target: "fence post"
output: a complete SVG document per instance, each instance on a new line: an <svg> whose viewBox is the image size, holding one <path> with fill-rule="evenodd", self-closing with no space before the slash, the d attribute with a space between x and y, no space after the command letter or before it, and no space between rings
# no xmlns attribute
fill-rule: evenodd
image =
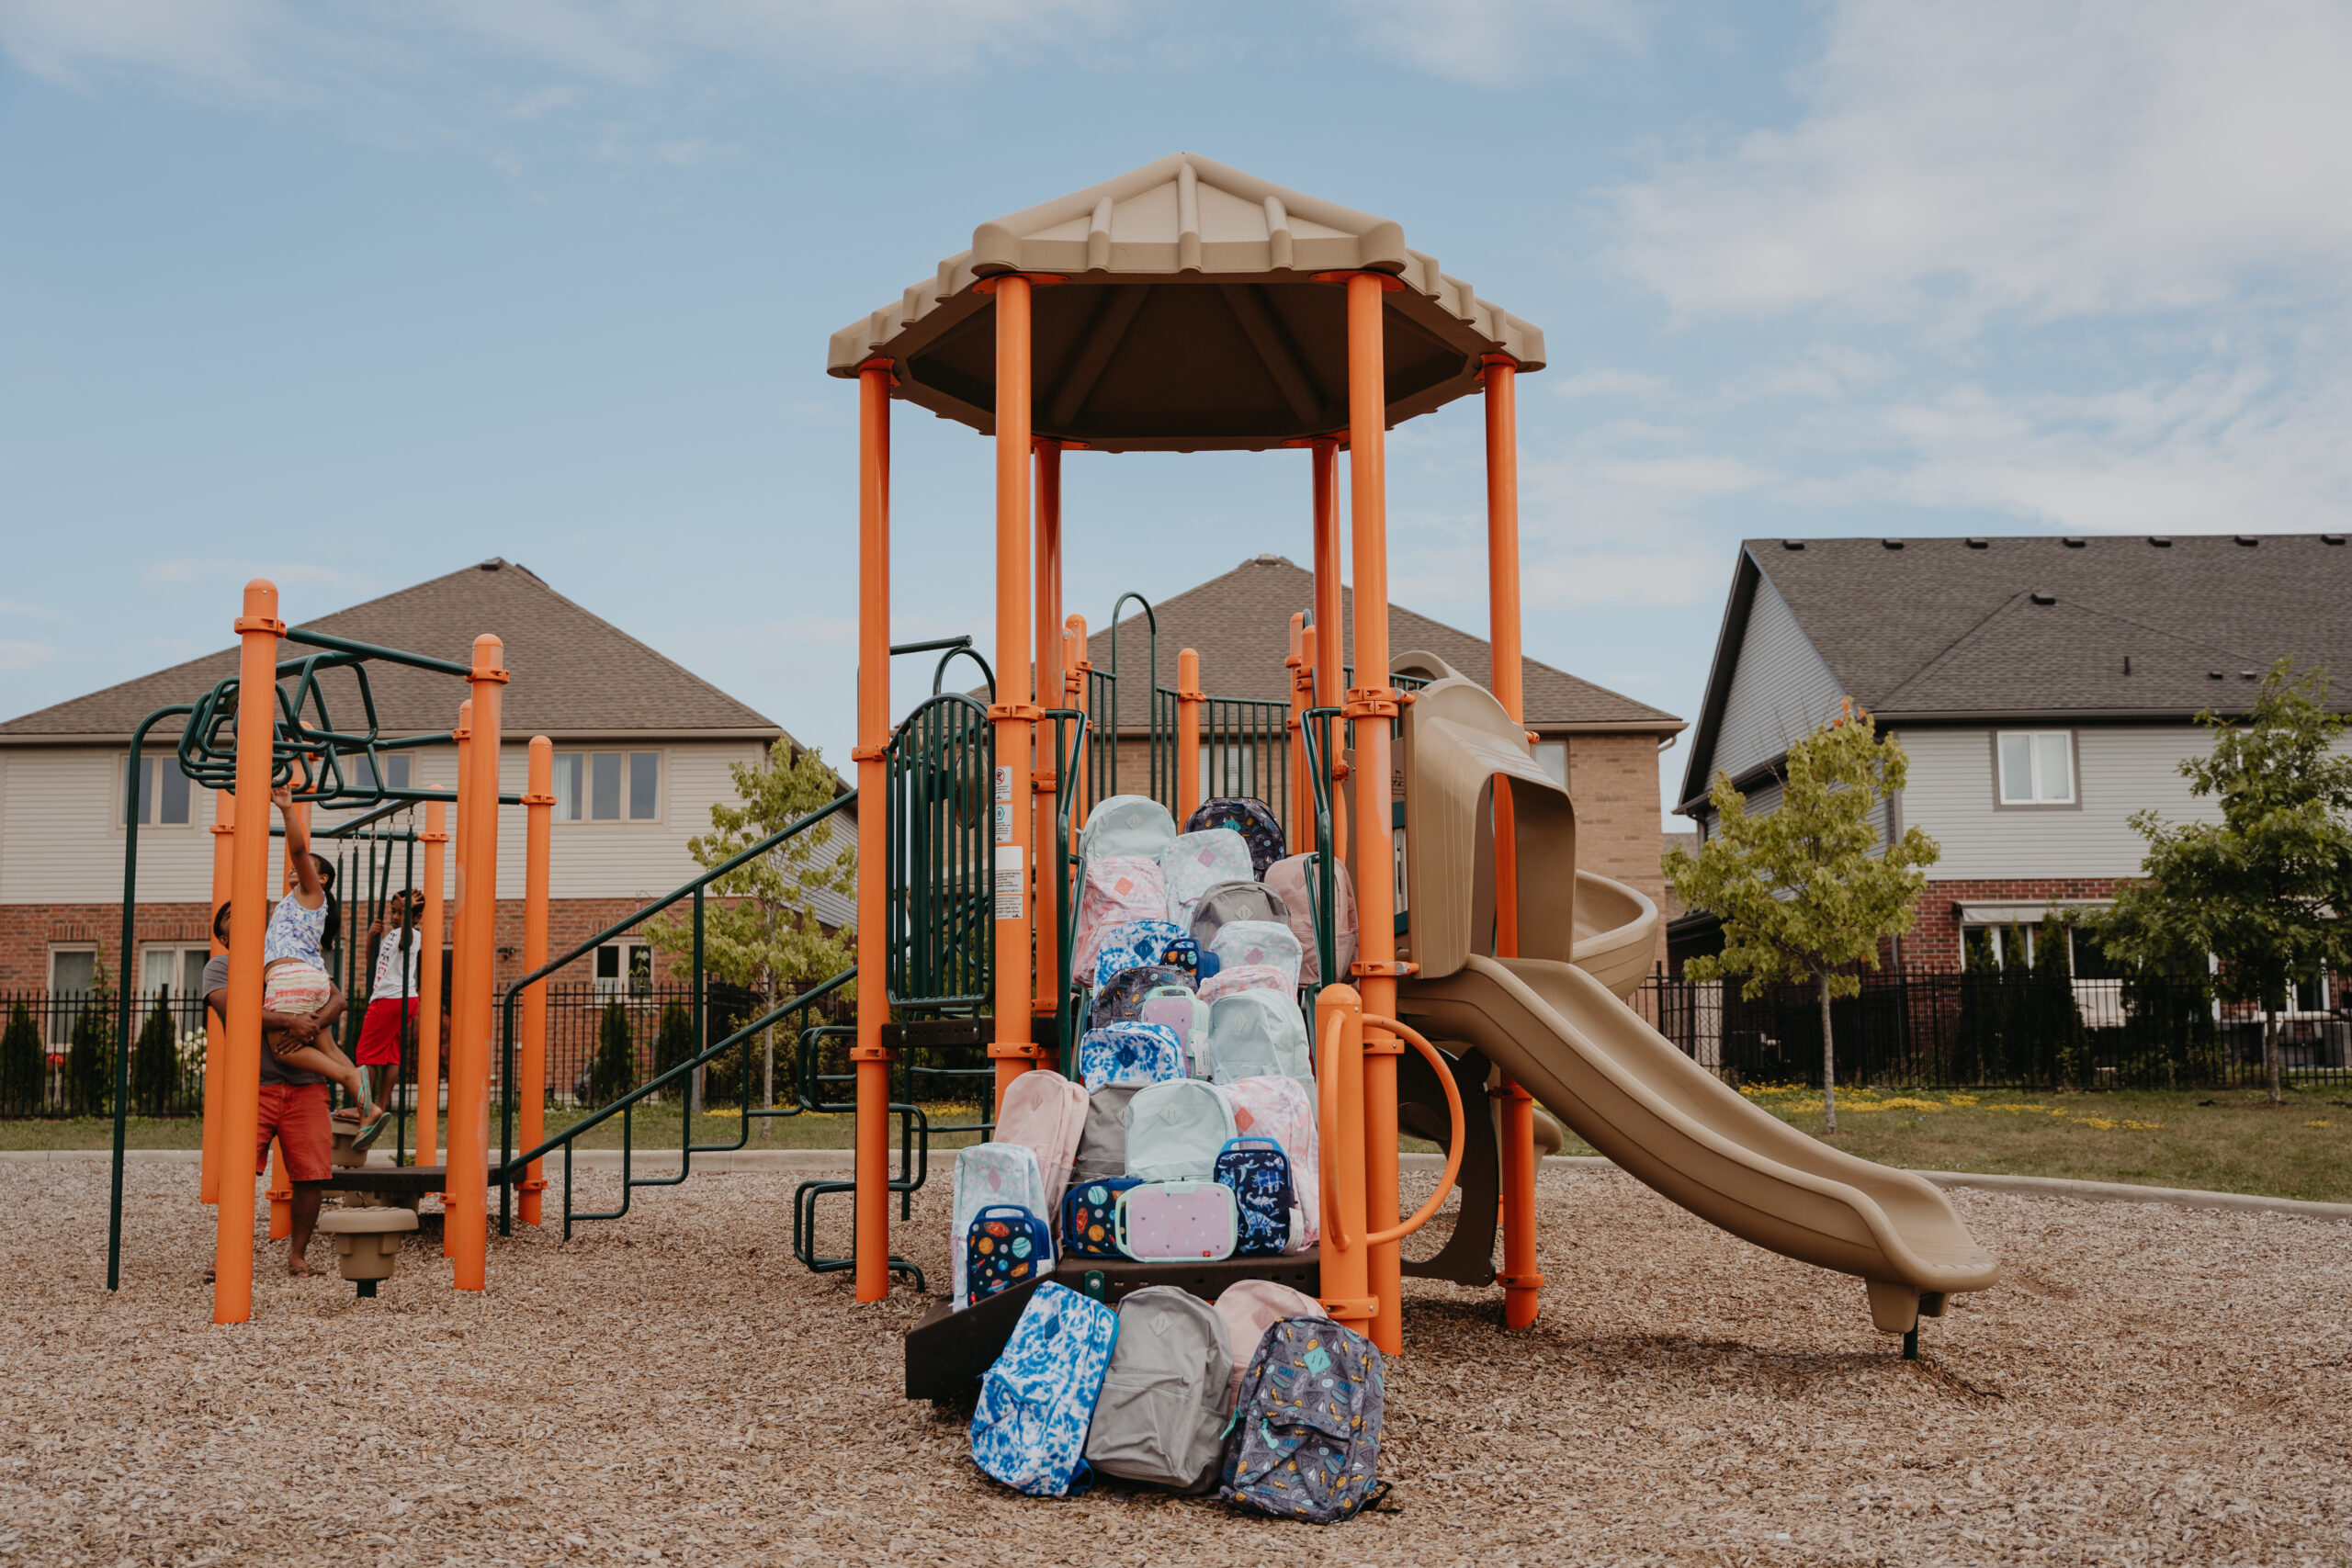
<svg viewBox="0 0 2352 1568"><path fill-rule="evenodd" d="M523 797L526 817L523 968L526 974L535 972L547 962L549 916L550 828L552 817L552 741L542 734L529 741L526 790ZM537 1147L544 1136L547 1026L547 980L541 979L526 988L520 999L519 1060L515 1071L517 1084L507 1086L508 1092L518 1096L520 1142L525 1150ZM525 1224L542 1224L543 1159L532 1159L520 1189L519 1217Z"/></svg>

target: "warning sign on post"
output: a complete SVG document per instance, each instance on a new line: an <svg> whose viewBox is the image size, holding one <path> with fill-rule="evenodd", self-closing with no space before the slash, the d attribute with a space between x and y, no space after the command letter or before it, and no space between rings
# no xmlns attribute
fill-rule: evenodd
<svg viewBox="0 0 2352 1568"><path fill-rule="evenodd" d="M1011 843L1013 835L1012 790L1013 769L1000 765L994 771L994 842L1001 845Z"/></svg>
<svg viewBox="0 0 2352 1568"><path fill-rule="evenodd" d="M1025 883L1023 848L1017 845L1006 845L996 848L994 889L996 920L1017 920L1023 919L1024 908Z"/></svg>

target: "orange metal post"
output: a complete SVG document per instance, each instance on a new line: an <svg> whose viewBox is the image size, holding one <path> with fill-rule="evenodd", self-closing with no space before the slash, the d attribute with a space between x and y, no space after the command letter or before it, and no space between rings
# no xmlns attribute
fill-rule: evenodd
<svg viewBox="0 0 2352 1568"><path fill-rule="evenodd" d="M552 741L539 735L529 741L526 788L523 799L526 813L526 829L523 964L526 974L535 971L548 961L552 806ZM535 1148L544 1136L547 1011L546 981L530 986L519 998L516 1081L512 1091L518 1095L518 1138L522 1149ZM533 1159L520 1186L517 1210L523 1224L542 1224L543 1159Z"/></svg>
<svg viewBox="0 0 2352 1568"><path fill-rule="evenodd" d="M1524 723L1523 706L1515 414L1515 363L1502 355L1488 355L1485 374L1490 596L1491 691L1515 722ZM1522 1087L1506 1078L1498 1093L1502 1113L1501 1149L1507 1327L1517 1331L1532 1325L1538 1314L1543 1278L1538 1269L1534 1211L1536 1163L1532 1098ZM1508 957L1519 953L1515 824L1508 780L1496 779L1494 808L1498 953Z"/></svg>
<svg viewBox="0 0 2352 1568"><path fill-rule="evenodd" d="M1393 1018L1396 998L1395 853L1392 820L1390 724L1399 709L1386 671L1389 660L1385 499L1385 394L1383 293L1396 283L1370 272L1347 276L1355 680L1344 705L1355 728L1356 859L1362 1002L1365 1013ZM1376 1232L1394 1228L1398 1219L1396 1058L1404 1045L1385 1029L1366 1028L1363 1076L1366 1224ZM1401 1252L1397 1241L1369 1247L1369 1289L1379 1303L1370 1336L1386 1355L1401 1353Z"/></svg>
<svg viewBox="0 0 2352 1568"><path fill-rule="evenodd" d="M1030 473L1033 423L1031 279L1009 273L984 282L995 299L997 540L995 620L999 692L989 714L995 728L994 938L993 1058L998 1095L1034 1064L1030 1010L1033 988L1033 926L1030 897L1036 849L1027 801L1038 708L1032 697L1032 671L1029 536L1031 525Z"/></svg>
<svg viewBox="0 0 2352 1568"><path fill-rule="evenodd" d="M859 794L856 955L859 977L855 1011L854 1288L859 1303L884 1300L889 1286L889 1071L892 1056L883 1041L889 1012L887 982L888 917L887 750L889 735L889 393L893 381L887 360L860 366L859 615L855 759Z"/></svg>
<svg viewBox="0 0 2352 1568"><path fill-rule="evenodd" d="M1059 582L1061 557L1061 445L1049 439L1035 442L1034 643L1035 699L1040 708L1057 705L1062 690ZM1034 769L1032 833L1037 863L1033 1015L1051 1017L1056 1011L1060 967L1053 877L1066 873L1053 859L1056 797L1060 762L1056 726L1041 719L1035 733L1039 753Z"/></svg>
<svg viewBox="0 0 2352 1568"><path fill-rule="evenodd" d="M220 1142L222 1176L217 1203L214 1322L248 1322L252 1314L254 1188L244 1163L257 1145L264 952L259 934L265 931L271 852L269 795L276 715L274 693L276 653L285 625L277 616L277 592L268 580L256 578L244 588L242 615L233 625L240 637L240 706L235 768L236 794L248 803L233 838L231 888L232 942L230 955Z"/></svg>
<svg viewBox="0 0 2352 1568"><path fill-rule="evenodd" d="M1091 671L1086 625L1083 615L1073 614L1064 618L1064 707L1086 712L1089 699L1089 676ZM1082 750L1079 758L1078 777L1073 787L1072 813L1074 820L1082 824L1093 803L1090 795L1086 753ZM1091 749L1094 742L1091 727L1086 745Z"/></svg>
<svg viewBox="0 0 2352 1568"><path fill-rule="evenodd" d="M445 803L434 800L425 805L425 829L419 837L424 847L423 891L425 903L420 927L419 1021L416 1033L417 1109L414 1161L418 1166L436 1165L439 1148L438 1129L441 1086L442 954L445 916L445 846L449 842Z"/></svg>
<svg viewBox="0 0 2352 1568"><path fill-rule="evenodd" d="M1363 1009L1354 987L1343 983L1324 986L1316 998L1317 1079L1323 1203L1319 1299L1331 1318L1369 1333L1380 1304L1370 1284L1364 1174Z"/></svg>
<svg viewBox="0 0 2352 1568"><path fill-rule="evenodd" d="M1176 819L1180 831L1202 801L1200 709L1205 698L1200 688L1199 655L1188 647L1179 653L1175 757Z"/></svg>
<svg viewBox="0 0 2352 1568"><path fill-rule="evenodd" d="M1336 442L1328 439L1312 442L1315 581L1314 642L1315 706L1340 706L1344 702L1344 600L1341 536L1339 520ZM1344 759L1334 759L1333 840L1340 858L1345 860L1348 839L1347 792L1335 787L1350 773ZM1334 751L1346 744L1345 726L1333 727Z"/></svg>
<svg viewBox="0 0 2352 1568"><path fill-rule="evenodd" d="M460 1049L459 999L466 994L466 973L472 951L465 936L468 929L466 870L470 852L468 821L472 809L470 801L472 703L469 697L459 704L459 717L453 731L458 753L456 796L451 816L453 886L450 946L447 1094L450 1117L444 1126L442 1159L445 1168L443 1201L444 1212L443 1257L453 1257L453 1233L446 1218L451 1203L448 1187L449 1130L454 1124L458 1098L457 1088Z"/></svg>
<svg viewBox="0 0 2352 1568"><path fill-rule="evenodd" d="M447 1170L445 1181L445 1231L457 1289L480 1291L486 1287L487 1094L494 977L498 803L502 688L506 680L501 638L486 634L475 638L471 676L471 736L459 825L461 847L458 986L453 1002Z"/></svg>
<svg viewBox="0 0 2352 1568"><path fill-rule="evenodd" d="M1288 723L1290 798L1283 804L1287 819L1286 850L1295 854L1311 846L1312 786L1307 775L1302 716L1312 704L1314 677L1306 650L1305 612L1294 612L1289 629L1289 650L1284 663L1290 673L1290 713Z"/></svg>
<svg viewBox="0 0 2352 1568"><path fill-rule="evenodd" d="M227 1055L225 1047L226 1020L207 1009L207 1049L204 1071L202 1119L203 1135L199 1186L200 1202L217 1203L222 1161L220 1148L221 1106ZM216 912L231 897L233 861L234 796L225 791L213 794L215 821L210 829L213 839L213 870L209 912ZM209 942L209 955L217 955L226 949L216 936Z"/></svg>

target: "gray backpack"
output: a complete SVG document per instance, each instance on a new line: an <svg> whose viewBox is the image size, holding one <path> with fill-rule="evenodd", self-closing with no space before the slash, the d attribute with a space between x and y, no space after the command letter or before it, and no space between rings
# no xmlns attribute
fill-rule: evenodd
<svg viewBox="0 0 2352 1568"><path fill-rule="evenodd" d="M1074 1183L1125 1176L1128 1106L1141 1086L1121 1085L1100 1088L1091 1093L1072 1170Z"/></svg>
<svg viewBox="0 0 2352 1568"><path fill-rule="evenodd" d="M1385 1407L1382 1354L1369 1340L1334 1321L1289 1317L1269 1326L1245 1370L1237 1401L1236 1434L1222 1468L1221 1497L1229 1503L1283 1518L1329 1525L1351 1517L1386 1490L1374 1482Z"/></svg>
<svg viewBox="0 0 2352 1568"><path fill-rule="evenodd" d="M1225 1435L1233 1407L1231 1358L1222 1320L1208 1304L1178 1287L1159 1285L1133 1292L1120 1302L1118 1333L1084 1446L1087 1463L1107 1474L1192 1492L1204 1492L1218 1482L1224 1462Z"/></svg>
<svg viewBox="0 0 2352 1568"><path fill-rule="evenodd" d="M1257 881L1228 881L1213 885L1202 894L1193 912L1190 933L1203 953L1209 951L1218 929L1227 922L1244 920L1289 921L1288 906L1282 897Z"/></svg>

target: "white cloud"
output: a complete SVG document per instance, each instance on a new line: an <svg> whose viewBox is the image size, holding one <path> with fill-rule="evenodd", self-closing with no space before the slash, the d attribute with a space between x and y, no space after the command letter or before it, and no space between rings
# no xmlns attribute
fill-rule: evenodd
<svg viewBox="0 0 2352 1568"><path fill-rule="evenodd" d="M1846 0L1829 17L1826 55L1796 83L1804 109L1790 128L1751 131L1728 150L1680 162L1612 193L1615 260L1687 315L1767 313L1823 304L1971 327L1994 310L2036 317L2212 304L2249 285L2301 276L2340 290L2352 238L2352 10L2335 0L2250 0L2235 6L2177 0L2126 5L2102 0L1990 0L1962 7L1918 0Z"/></svg>
<svg viewBox="0 0 2352 1568"><path fill-rule="evenodd" d="M1358 23L1358 41L1412 68L1476 85L1496 85L1555 74L1603 50L1612 55L1642 47L1645 30L1641 11L1625 0L1360 0L1339 12Z"/></svg>
<svg viewBox="0 0 2352 1568"><path fill-rule="evenodd" d="M1563 398L1608 397L1654 403L1664 399L1671 391L1670 383L1662 377L1620 368L1597 368L1548 379L1551 393Z"/></svg>
<svg viewBox="0 0 2352 1568"><path fill-rule="evenodd" d="M28 669L51 661L58 656L58 649L51 644L18 640L0 639L0 671L11 671Z"/></svg>

